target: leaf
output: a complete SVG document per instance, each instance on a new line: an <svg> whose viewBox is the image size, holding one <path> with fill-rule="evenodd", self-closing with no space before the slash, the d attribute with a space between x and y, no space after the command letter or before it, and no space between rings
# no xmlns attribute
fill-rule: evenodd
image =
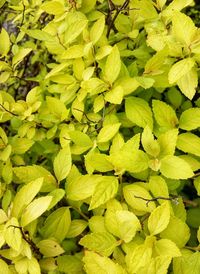
<svg viewBox="0 0 200 274"><path fill-rule="evenodd" d="M22 235L20 229L18 228L19 226L18 220L14 217L12 217L6 224L4 235L5 242L15 251L16 251L20 252L22 241Z"/></svg>
<svg viewBox="0 0 200 274"><path fill-rule="evenodd" d="M140 98L134 97L130 97L125 100L125 111L127 118L135 124L139 126L144 128L147 124L151 130L153 127L153 122L152 113L151 109L146 101Z"/></svg>
<svg viewBox="0 0 200 274"><path fill-rule="evenodd" d="M105 80L109 82L111 85L116 80L119 74L121 67L121 62L119 50L117 46L115 45L112 49L112 50L108 57L107 58L104 71L104 76Z"/></svg>
<svg viewBox="0 0 200 274"><path fill-rule="evenodd" d="M66 62L64 63L62 63L58 65L55 65L52 70L48 73L47 74L45 77L45 79L49 79L51 77L57 75L62 71L68 66L70 65Z"/></svg>
<svg viewBox="0 0 200 274"><path fill-rule="evenodd" d="M64 255L56 258L56 262L58 266L58 270L61 272L68 273L78 273L82 274L82 268L83 266L81 261L77 256L73 255Z"/></svg>
<svg viewBox="0 0 200 274"><path fill-rule="evenodd" d="M160 256L164 256L177 257L182 256L182 255L179 249L174 242L168 239L162 239L155 242L155 247L156 253Z"/></svg>
<svg viewBox="0 0 200 274"><path fill-rule="evenodd" d="M190 131L191 130L198 129L196 128L200 127L200 109L198 108L190 108L182 112L182 113L180 117L179 123L179 127L182 129Z"/></svg>
<svg viewBox="0 0 200 274"><path fill-rule="evenodd" d="M62 148L58 153L55 158L53 163L54 171L55 174L57 179L59 182L66 178L70 171L72 163L71 154L69 146Z"/></svg>
<svg viewBox="0 0 200 274"><path fill-rule="evenodd" d="M44 11L49 14L58 15L62 14L63 12L64 14L65 9L63 4L61 2L57 1L53 1L55 0L47 2L46 2L42 4L40 8Z"/></svg>
<svg viewBox="0 0 200 274"><path fill-rule="evenodd" d="M47 41L52 42L54 41L54 37L50 34L49 33L44 31L45 30L33 29L23 29L23 31L31 37L40 41Z"/></svg>
<svg viewBox="0 0 200 274"><path fill-rule="evenodd" d="M144 199L151 200L152 198L152 197L148 191L143 187L135 183L134 184L128 185L127 185L123 188L123 192L125 200L131 208L132 208L139 211L146 212L152 212L156 207L154 200L147 205L147 201L143 200Z"/></svg>
<svg viewBox="0 0 200 274"><path fill-rule="evenodd" d="M68 44L74 41L82 32L86 27L88 22L86 19L79 19L74 23L70 24L65 32L65 44Z"/></svg>
<svg viewBox="0 0 200 274"><path fill-rule="evenodd" d="M153 195L154 197L158 197L160 196L168 198L169 197L169 193L167 184L164 179L160 176L151 176L149 180L149 187L150 191ZM164 203L164 200L160 199L158 199L158 201L160 204Z"/></svg>
<svg viewBox="0 0 200 274"><path fill-rule="evenodd" d="M149 160L148 156L142 151L138 149L135 149L131 151L125 148L123 149L122 147L122 149L116 152L111 154L109 158L110 158L110 161L114 167L114 169L118 172L123 173L124 171L133 172L140 172L145 170L148 168Z"/></svg>
<svg viewBox="0 0 200 274"><path fill-rule="evenodd" d="M151 212L151 214L148 220L148 228L151 235L155 235L158 234L164 230L168 225L170 218L170 212L169 203L166 201L159 206Z"/></svg>
<svg viewBox="0 0 200 274"><path fill-rule="evenodd" d="M23 154L29 150L32 146L34 143L34 141L26 138L13 138L11 141L12 148L12 152L15 154Z"/></svg>
<svg viewBox="0 0 200 274"><path fill-rule="evenodd" d="M103 127L100 131L97 138L97 142L102 143L106 142L113 138L118 131L120 127L121 123L114 123L116 124L111 124L103 126Z"/></svg>
<svg viewBox="0 0 200 274"><path fill-rule="evenodd" d="M114 88L107 92L106 91L105 99L106 101L111 103L114 104L121 104L121 103L123 99L124 93L123 88L119 85L115 87Z"/></svg>
<svg viewBox="0 0 200 274"><path fill-rule="evenodd" d="M110 162L109 160L109 156L105 154L96 153L90 152L92 153L88 153L85 157L85 165L88 173L91 174L96 170L97 171L103 172L107 172L113 170L113 166Z"/></svg>
<svg viewBox="0 0 200 274"><path fill-rule="evenodd" d="M197 195L200 196L200 176L198 176L198 177L194 179L194 185L197 192Z"/></svg>
<svg viewBox="0 0 200 274"><path fill-rule="evenodd" d="M33 221L43 214L47 209L52 199L52 197L48 196L44 197L41 197L34 200L27 206L22 214L21 221L21 223L22 227L26 226Z"/></svg>
<svg viewBox="0 0 200 274"><path fill-rule="evenodd" d="M177 148L182 151L193 154L197 156L200 156L200 138L194 134L189 132L187 133L183 133L178 136L177 143Z"/></svg>
<svg viewBox="0 0 200 274"><path fill-rule="evenodd" d="M85 235L79 242L79 244L92 251L94 251L100 254L100 255L108 257L109 256L112 254L115 248L118 244L118 243L114 236L108 232L95 232L97 233L93 233Z"/></svg>
<svg viewBox="0 0 200 274"><path fill-rule="evenodd" d="M101 180L96 186L94 191L92 195L92 198L90 204L89 210L95 209L96 208L105 203L111 199L116 195L118 188L118 180L116 177L112 176L103 176L102 175Z"/></svg>
<svg viewBox="0 0 200 274"><path fill-rule="evenodd" d="M14 66L14 70L20 62L33 50L30 48L19 48L18 52L13 56L12 61L12 65Z"/></svg>
<svg viewBox="0 0 200 274"><path fill-rule="evenodd" d="M197 232L197 238L200 244L200 226Z"/></svg>
<svg viewBox="0 0 200 274"><path fill-rule="evenodd" d="M46 98L47 105L50 112L54 115L55 115L56 119L60 120L58 121L62 121L64 120L68 117L69 111L66 107L64 103L57 98L52 97L48 96Z"/></svg>
<svg viewBox="0 0 200 274"><path fill-rule="evenodd" d="M23 209L31 202L40 190L42 186L43 182L43 178L39 178L35 180L22 187L16 194L13 201L13 206L11 212L11 216L18 218L21 214Z"/></svg>
<svg viewBox="0 0 200 274"><path fill-rule="evenodd" d="M84 46L82 45L74 45L70 47L65 51L64 51L61 57L63 59L70 59L81 58L84 54Z"/></svg>
<svg viewBox="0 0 200 274"><path fill-rule="evenodd" d="M159 155L161 158L167 155L173 155L175 151L177 141L178 133L178 129L171 129L162 134L158 137L158 142L160 146L160 155Z"/></svg>
<svg viewBox="0 0 200 274"><path fill-rule="evenodd" d="M122 267L117 264L116 264L110 259L106 257L101 256L94 252L88 251L87 252L86 250L85 255L82 260L83 260L84 264L84 268L87 274L94 274L94 270L96 273L107 274L125 274L127 273L123 271Z"/></svg>
<svg viewBox="0 0 200 274"><path fill-rule="evenodd" d="M196 91L196 89L198 85L198 75L197 70L193 68L185 75L180 78L177 82L177 84L180 89L185 96L191 100L194 96Z"/></svg>
<svg viewBox="0 0 200 274"><path fill-rule="evenodd" d="M48 208L48 210L49 210L55 206L65 195L65 190L60 188L61 189L56 189L50 192L49 195L49 196L53 197L52 198L51 202Z"/></svg>
<svg viewBox="0 0 200 274"><path fill-rule="evenodd" d="M105 18L106 17L102 16L92 25L90 32L90 39L93 43L94 44L99 40L103 33L105 26Z"/></svg>
<svg viewBox="0 0 200 274"><path fill-rule="evenodd" d="M10 49L10 40L9 36L7 32L4 28L1 29L0 38L1 43L0 46L0 55L3 57L7 55Z"/></svg>
<svg viewBox="0 0 200 274"><path fill-rule="evenodd" d="M55 240L51 239L44 239L46 240L42 240L37 243L37 247L39 248L40 253L41 253L46 257L56 257L65 252L64 250Z"/></svg>
<svg viewBox="0 0 200 274"><path fill-rule="evenodd" d="M106 212L105 219L105 223L107 230L115 236L116 236L126 243L130 242L135 236L136 232L142 229L139 221L135 214L127 210L121 210L113 211L108 209Z"/></svg>
<svg viewBox="0 0 200 274"><path fill-rule="evenodd" d="M176 11L174 11L174 14L172 18L172 34L178 42L185 43L188 47L191 43L191 41L192 41L197 29L193 21L190 17L183 13Z"/></svg>
<svg viewBox="0 0 200 274"><path fill-rule="evenodd" d="M156 121L159 125L160 126L165 128L166 129L171 129L175 128L178 123L178 120L175 111L168 105L166 103L159 100L153 100L152 104L153 106L153 111Z"/></svg>
<svg viewBox="0 0 200 274"><path fill-rule="evenodd" d="M168 225L166 229L160 233L160 237L166 239L168 239L172 241L180 248L184 247L190 237L190 230L186 223L174 216L170 216L170 220Z"/></svg>
<svg viewBox="0 0 200 274"><path fill-rule="evenodd" d="M164 156L166 157L162 158L161 163L160 170L163 175L167 178L176 179L186 179L192 177L194 174L190 166L187 162L180 158L176 156Z"/></svg>
<svg viewBox="0 0 200 274"><path fill-rule="evenodd" d="M57 242L62 242L66 236L68 232L71 222L71 218L70 214L69 207L61 207L51 213L47 218L44 223L44 224L41 229L41 233L44 238L54 238L59 241Z"/></svg>
<svg viewBox="0 0 200 274"><path fill-rule="evenodd" d="M47 192L52 190L56 188L56 181L55 179L49 171L42 167L41 166L33 165L34 166L14 167L13 170L14 174L15 174L20 182L21 183L27 183L31 181L35 180L42 177L44 179L43 184L41 190L41 192Z"/></svg>
<svg viewBox="0 0 200 274"><path fill-rule="evenodd" d="M98 175L81 175L83 176L79 176L73 180L69 182L68 180L67 185L67 191L66 189L67 197L68 199L76 201L83 200L90 197L93 193L97 184L102 180L102 176Z"/></svg>
<svg viewBox="0 0 200 274"><path fill-rule="evenodd" d="M71 139L76 145L84 147L92 147L93 145L93 143L89 136L83 132L76 130L72 130L74 131L70 131L69 134Z"/></svg>
<svg viewBox="0 0 200 274"><path fill-rule="evenodd" d="M186 58L182 60L175 63L171 68L168 75L168 79L170 84L176 83L179 79L184 76L185 77L191 70L194 67L195 63L193 59L191 58Z"/></svg>
<svg viewBox="0 0 200 274"><path fill-rule="evenodd" d="M7 264L3 259L0 259L0 268L2 273L5 274L11 274L11 273Z"/></svg>
<svg viewBox="0 0 200 274"><path fill-rule="evenodd" d="M148 126L146 126L143 131L141 140L142 142L143 147L146 152L150 155L154 157L157 157L160 151L160 147L157 141L153 139L155 138L154 137L151 130Z"/></svg>
<svg viewBox="0 0 200 274"><path fill-rule="evenodd" d="M78 236L85 230L88 225L89 224L85 221L81 219L79 220L80 219L76 219L72 220L68 231L66 237L67 238L74 238Z"/></svg>

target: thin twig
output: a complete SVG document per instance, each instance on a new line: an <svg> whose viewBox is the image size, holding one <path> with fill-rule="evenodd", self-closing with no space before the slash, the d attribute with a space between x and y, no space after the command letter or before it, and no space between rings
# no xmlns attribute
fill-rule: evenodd
<svg viewBox="0 0 200 274"><path fill-rule="evenodd" d="M14 116L18 116L12 112L8 110L1 104L0 103L0 107L2 107L5 111Z"/></svg>
<svg viewBox="0 0 200 274"><path fill-rule="evenodd" d="M179 196L174 195L171 197L164 197L160 196L150 199L145 198L138 196L134 195L135 198L141 199L145 201L146 201L146 205L148 208L148 204L151 202L156 201L160 199L162 200L166 200L173 201L177 203L178 202L177 198L178 200Z"/></svg>
<svg viewBox="0 0 200 274"><path fill-rule="evenodd" d="M71 208L75 210L75 211L79 213L79 215L81 215L87 222L89 219L79 208L72 206L70 206Z"/></svg>

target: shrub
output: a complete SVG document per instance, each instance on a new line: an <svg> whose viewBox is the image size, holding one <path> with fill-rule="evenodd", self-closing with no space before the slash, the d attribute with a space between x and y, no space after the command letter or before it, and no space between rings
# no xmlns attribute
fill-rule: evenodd
<svg viewBox="0 0 200 274"><path fill-rule="evenodd" d="M189 16L185 15L181 10L193 4L193 0L124 0L70 0L34 1L1 0L0 67L0 174L1 178L0 193L1 202L0 217L0 273L50 273L145 274L172 273L177 274L200 273L200 224L199 220L200 212L200 139L199 135L200 121L200 104L198 83L200 56L200 31Z"/></svg>

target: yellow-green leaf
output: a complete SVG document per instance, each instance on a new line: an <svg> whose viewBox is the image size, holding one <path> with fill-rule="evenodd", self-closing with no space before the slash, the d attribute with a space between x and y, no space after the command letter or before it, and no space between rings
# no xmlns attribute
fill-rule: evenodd
<svg viewBox="0 0 200 274"><path fill-rule="evenodd" d="M62 148L56 156L53 163L54 168L54 172L58 181L60 182L61 180L65 179L68 174L69 174L71 167L72 163L71 154L69 146L65 146L67 147Z"/></svg>
<svg viewBox="0 0 200 274"><path fill-rule="evenodd" d="M190 166L187 162L177 156L169 155L161 159L161 163L160 170L163 175L168 178L175 179L186 179L192 177L194 174Z"/></svg>
<svg viewBox="0 0 200 274"><path fill-rule="evenodd" d="M90 39L93 43L94 44L98 41L103 33L105 26L105 17L103 16L101 17L93 24L91 29L90 32Z"/></svg>
<svg viewBox="0 0 200 274"><path fill-rule="evenodd" d="M159 206L151 212L151 214L148 220L148 226L149 232L153 235L159 234L161 232L167 227L170 219L170 211L169 204L166 200L162 205Z"/></svg>
<svg viewBox="0 0 200 274"><path fill-rule="evenodd" d="M194 67L195 63L193 59L191 58L186 58L182 60L175 63L171 68L168 75L168 79L170 84L172 84L176 82L182 77L184 76L185 77L191 70Z"/></svg>
<svg viewBox="0 0 200 274"><path fill-rule="evenodd" d="M15 69L17 65L22 61L23 61L23 59L33 50L30 48L19 48L18 52L15 54L12 60L12 64L14 67Z"/></svg>
<svg viewBox="0 0 200 274"><path fill-rule="evenodd" d="M198 85L198 74L196 69L194 68L192 68L189 72L180 78L177 82L177 84L180 89L185 96L191 100L194 96Z"/></svg>
<svg viewBox="0 0 200 274"><path fill-rule="evenodd" d="M70 43L78 37L86 27L88 22L86 19L80 19L76 21L69 25L65 33L65 42L66 44Z"/></svg>
<svg viewBox="0 0 200 274"><path fill-rule="evenodd" d="M116 177L112 176L103 176L102 175L101 180L96 186L93 193L90 205L89 210L94 209L105 203L111 199L116 195L118 188L118 180Z"/></svg>
<svg viewBox="0 0 200 274"><path fill-rule="evenodd" d="M27 206L22 214L21 220L21 224L23 227L27 225L42 215L47 209L51 202L52 198L51 196L47 196L45 197L41 197L34 200Z"/></svg>
<svg viewBox="0 0 200 274"><path fill-rule="evenodd" d="M98 135L97 140L99 143L103 143L108 141L113 138L118 131L121 124L122 123L114 123L116 124L111 124L103 126L103 127L100 131Z"/></svg>
<svg viewBox="0 0 200 274"><path fill-rule="evenodd" d="M162 239L157 241L156 241L154 246L155 248L156 253L160 256L164 256L177 257L182 256L182 255L179 249L174 242L168 239Z"/></svg>
<svg viewBox="0 0 200 274"><path fill-rule="evenodd" d="M42 186L43 182L43 178L39 178L35 180L22 187L16 194L13 201L13 206L11 212L11 216L18 218L21 214L22 210L31 202L40 190Z"/></svg>
<svg viewBox="0 0 200 274"><path fill-rule="evenodd" d="M121 62L119 50L117 46L115 45L112 50L108 57L107 58L104 71L104 79L110 83L111 84L116 80L119 74L121 67Z"/></svg>
<svg viewBox="0 0 200 274"><path fill-rule="evenodd" d="M191 130L193 130L199 127L200 127L200 108L190 108L182 112L182 113L180 117L179 123L179 127L182 129L190 131Z"/></svg>
<svg viewBox="0 0 200 274"><path fill-rule="evenodd" d="M10 49L10 40L9 36L7 32L4 28L1 29L0 38L0 42L1 40L0 47L0 55L4 57L5 56L7 55Z"/></svg>
<svg viewBox="0 0 200 274"><path fill-rule="evenodd" d="M55 240L51 239L45 239L47 240L43 240L38 243L37 242L37 246L42 254L46 257L56 257L65 252L64 250Z"/></svg>
<svg viewBox="0 0 200 274"><path fill-rule="evenodd" d="M177 143L177 148L182 151L193 154L197 156L200 156L200 137L192 133L188 132L187 133L183 133L178 136Z"/></svg>
<svg viewBox="0 0 200 274"><path fill-rule="evenodd" d="M58 15L64 13L65 9L63 3L60 1L47 1L49 2L45 2L41 5L41 9L47 13L49 14Z"/></svg>

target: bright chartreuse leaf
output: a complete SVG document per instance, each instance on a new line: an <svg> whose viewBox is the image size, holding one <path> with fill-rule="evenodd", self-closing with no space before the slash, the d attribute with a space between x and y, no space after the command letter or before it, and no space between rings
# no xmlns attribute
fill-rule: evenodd
<svg viewBox="0 0 200 274"><path fill-rule="evenodd" d="M164 230L160 233L160 237L163 239L168 239L172 241L180 248L182 248L186 244L190 237L190 230L186 223L174 216L170 216L170 220L168 225L165 230Z"/></svg>
<svg viewBox="0 0 200 274"><path fill-rule="evenodd" d="M71 221L69 229L67 232L66 238L74 238L80 235L86 228L88 224L85 220L79 219L75 219Z"/></svg>
<svg viewBox="0 0 200 274"><path fill-rule="evenodd" d="M191 70L194 66L195 65L195 61L191 58L186 58L182 60L175 63L171 68L168 75L168 79L170 84L173 84L177 82L181 77L185 77Z"/></svg>
<svg viewBox="0 0 200 274"><path fill-rule="evenodd" d="M56 180L53 176L48 170L41 166L37 165L32 165L34 166L28 166L14 167L13 170L14 173L18 179L19 182L22 183L26 183L26 184L31 181L35 180L42 177L44 179L43 184L41 190L42 192L46 192L51 191L56 188Z"/></svg>
<svg viewBox="0 0 200 274"><path fill-rule="evenodd" d="M178 129L172 129L170 130L169 130L164 133L160 134L158 138L158 142L160 147L160 152L159 156L162 157L166 156L167 155L173 155L175 151L176 145L178 134Z"/></svg>
<svg viewBox="0 0 200 274"><path fill-rule="evenodd" d="M23 61L23 60L32 50L32 48L25 48L21 47L23 48L19 48L18 52L13 56L12 60L12 64L15 69L19 63Z"/></svg>
<svg viewBox="0 0 200 274"><path fill-rule="evenodd" d="M104 70L104 79L110 83L111 85L116 80L119 74L121 68L121 64L120 53L118 47L115 45L112 49L112 50L108 57L107 58Z"/></svg>
<svg viewBox="0 0 200 274"><path fill-rule="evenodd" d="M164 230L168 225L170 218L170 210L169 203L166 201L159 206L151 212L151 214L148 220L148 228L151 235L155 235L158 234Z"/></svg>
<svg viewBox="0 0 200 274"><path fill-rule="evenodd" d="M144 128L147 124L151 130L153 127L153 122L152 113L151 109L146 101L140 98L136 97L130 97L126 99L125 104L125 111L127 118L135 124L139 126Z"/></svg>
<svg viewBox="0 0 200 274"><path fill-rule="evenodd" d="M193 21L189 16L180 12L176 11L177 12L174 12L172 19L172 35L174 36L177 41L187 45L188 46L190 45L197 30Z"/></svg>
<svg viewBox="0 0 200 274"><path fill-rule="evenodd" d="M180 128L188 131L196 129L199 127L200 127L200 109L198 108L190 108L186 110L181 114L179 122L179 126Z"/></svg>
<svg viewBox="0 0 200 274"><path fill-rule="evenodd" d="M168 155L161 159L161 163L160 170L163 175L167 178L174 179L186 179L192 177L194 174L190 166L187 162L180 158L176 156Z"/></svg>
<svg viewBox="0 0 200 274"><path fill-rule="evenodd" d="M188 132L187 133L183 133L178 136L177 143L177 148L182 151L193 154L197 156L200 156L200 138L196 135L192 133Z"/></svg>
<svg viewBox="0 0 200 274"><path fill-rule="evenodd" d="M7 55L10 49L10 40L9 35L5 29L3 28L2 27L0 34L0 42L1 40L0 49L0 55L3 57Z"/></svg>
<svg viewBox="0 0 200 274"><path fill-rule="evenodd" d="M106 142L113 138L118 131L120 127L121 123L117 123L113 124L110 124L103 126L99 133L97 138L97 142L102 143Z"/></svg>
<svg viewBox="0 0 200 274"><path fill-rule="evenodd" d="M195 178L194 181L194 185L197 192L198 196L200 196L200 176L199 176Z"/></svg>
<svg viewBox="0 0 200 274"><path fill-rule="evenodd" d="M118 188L118 180L116 177L112 176L101 176L101 181L99 181L95 188L93 193L92 196L89 209L94 209L105 203L111 199L117 194Z"/></svg>
<svg viewBox="0 0 200 274"><path fill-rule="evenodd" d="M83 265L81 261L77 256L73 255L62 255L57 257L56 260L58 266L58 270L61 272L66 273L76 273L83 274Z"/></svg>
<svg viewBox="0 0 200 274"><path fill-rule="evenodd" d="M103 172L107 172L113 170L113 166L110 162L109 160L109 156L105 154L95 153L92 151L85 156L85 163L86 169L88 173L88 174L92 174L95 171Z"/></svg>
<svg viewBox="0 0 200 274"><path fill-rule="evenodd" d="M90 251L86 251L84 256L83 258L84 268L87 274L94 274L94 270L96 273L107 274L127 274L127 272L119 265L114 262L109 258L102 256L95 252Z"/></svg>
<svg viewBox="0 0 200 274"><path fill-rule="evenodd" d="M50 113L54 115L56 119L60 120L58 121L62 121L64 120L68 117L69 111L66 107L64 103L60 100L58 98L47 96L46 99L47 105L50 112Z"/></svg>
<svg viewBox="0 0 200 274"><path fill-rule="evenodd" d="M60 182L61 180L65 179L68 174L69 174L71 167L72 163L71 154L69 146L65 146L67 147L62 148L58 153L55 158L53 164L54 168L54 172L58 181Z"/></svg>
<svg viewBox="0 0 200 274"><path fill-rule="evenodd" d="M2 259L0 259L0 268L2 272L2 273L7 274L11 274L10 270L9 269L8 264Z"/></svg>
<svg viewBox="0 0 200 274"><path fill-rule="evenodd" d="M119 85L115 87L114 88L107 92L106 91L105 99L106 101L111 103L114 104L121 104L121 103L123 99L124 94L124 90L123 90L122 86Z"/></svg>
<svg viewBox="0 0 200 274"><path fill-rule="evenodd" d="M60 242L62 242L66 236L68 232L71 222L71 218L70 214L69 207L61 207L51 213L47 218L44 223L43 227L41 229L41 233L44 238L50 238L52 237L56 239Z"/></svg>
<svg viewBox="0 0 200 274"><path fill-rule="evenodd" d="M147 190L143 187L135 183L134 184L128 185L127 185L123 188L123 192L125 200L131 208L132 208L139 211L146 212L152 212L156 207L155 202L153 201L149 202L149 204L147 204L147 201L152 199L153 198Z"/></svg>
<svg viewBox="0 0 200 274"><path fill-rule="evenodd" d="M156 121L159 125L160 126L166 129L171 129L175 128L178 123L178 120L175 112L172 107L168 105L164 102L157 100L153 100L152 106L153 104L153 111Z"/></svg>
<svg viewBox="0 0 200 274"><path fill-rule="evenodd" d="M155 197L159 197L159 196L168 198L169 197L169 193L167 184L164 179L160 176L151 176L149 180L149 187L150 191L153 195ZM164 200L160 199L158 199L158 201L160 204L164 203Z"/></svg>
<svg viewBox="0 0 200 274"><path fill-rule="evenodd" d="M146 126L143 131L141 140L142 142L143 147L146 152L150 155L154 157L157 157L160 151L160 147L158 142L155 140L151 130L148 126Z"/></svg>
<svg viewBox="0 0 200 274"><path fill-rule="evenodd" d="M103 16L101 16L93 25L90 31L90 39L93 43L94 44L98 41L103 33L105 26L105 17Z"/></svg>
<svg viewBox="0 0 200 274"><path fill-rule="evenodd" d="M39 178L27 184L20 189L17 193L13 201L13 205L11 213L11 216L18 218L21 214L23 209L31 202L40 190L42 186L43 182L43 178Z"/></svg>
<svg viewBox="0 0 200 274"><path fill-rule="evenodd" d="M108 209L105 216L105 224L108 231L122 240L126 243L130 242L133 238L135 235L137 231L141 230L141 226L139 221L135 214L126 210L121 210L113 211Z"/></svg>
<svg viewBox="0 0 200 274"><path fill-rule="evenodd" d="M22 235L20 229L17 227L19 227L19 223L17 219L14 217L12 217L6 224L5 230L4 233L4 239L7 244L15 251L20 251L22 242Z"/></svg>
<svg viewBox="0 0 200 274"><path fill-rule="evenodd" d="M54 0L52 1L45 2L41 5L41 9L47 13L50 14L55 15L59 15L63 13L64 13L65 9L63 3L59 1Z"/></svg>
<svg viewBox="0 0 200 274"><path fill-rule="evenodd" d="M92 251L94 251L98 253L102 256L106 256L106 257L110 256L113 252L115 248L115 247L119 245L118 241L117 241L113 235L108 232L96 232L84 236L79 242L79 244Z"/></svg>
<svg viewBox="0 0 200 274"><path fill-rule="evenodd" d="M195 95L198 84L198 74L196 69L194 68L192 68L188 73L180 78L177 82L177 84L180 89L185 96L191 100L194 96Z"/></svg>
<svg viewBox="0 0 200 274"><path fill-rule="evenodd" d="M67 28L67 31L66 29L64 36L65 34L64 42L65 40L65 44L68 44L74 41L82 32L86 27L88 22L86 19L80 19L76 20L76 22L72 22Z"/></svg>
<svg viewBox="0 0 200 274"><path fill-rule="evenodd" d="M163 256L178 257L182 255L179 249L174 242L168 239L161 239L157 241L156 240L154 247L156 252L159 256Z"/></svg>
<svg viewBox="0 0 200 274"><path fill-rule="evenodd" d="M34 143L34 141L26 138L13 138L11 141L12 151L13 153L18 154L23 154L29 150L32 146Z"/></svg>
<svg viewBox="0 0 200 274"><path fill-rule="evenodd" d="M51 202L52 198L51 196L47 196L45 197L41 197L34 200L25 208L22 214L21 221L21 223L22 227L26 226L33 221L42 215L47 209Z"/></svg>
<svg viewBox="0 0 200 274"><path fill-rule="evenodd" d="M37 243L37 247L39 248L40 253L44 255L46 257L56 257L65 252L64 250L58 242L53 239L44 239L46 240L42 240Z"/></svg>
<svg viewBox="0 0 200 274"><path fill-rule="evenodd" d="M69 132L69 135L71 139L76 145L84 147L92 147L93 143L89 136L83 132L76 130L78 131L74 130Z"/></svg>
<svg viewBox="0 0 200 274"><path fill-rule="evenodd" d="M70 181L67 181L66 191L67 197L68 199L76 201L83 200L91 196L94 192L95 188L102 180L102 176L100 175L82 175L75 178Z"/></svg>

